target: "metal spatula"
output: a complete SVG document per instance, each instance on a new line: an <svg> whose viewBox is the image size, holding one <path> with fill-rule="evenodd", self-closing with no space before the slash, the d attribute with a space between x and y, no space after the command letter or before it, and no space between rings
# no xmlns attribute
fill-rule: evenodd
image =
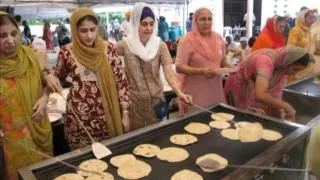
<svg viewBox="0 0 320 180"><path fill-rule="evenodd" d="M281 171L298 172L310 172L310 170L306 169L285 168L277 167L258 166L240 165L238 165L228 164L227 167L233 168L250 169L268 170L277 171ZM214 170L214 172L223 169L220 167L227 166L215 160L208 158L205 159L197 163L197 165L201 167L210 169Z"/></svg>
<svg viewBox="0 0 320 180"><path fill-rule="evenodd" d="M77 171L82 171L98 175L103 176L102 172L95 171L83 169L66 162L54 157L52 157L46 154L35 149L18 142L19 141L14 142L21 147L29 151L33 151L35 153L39 154L39 155L44 157L50 159L54 160L64 165L76 170ZM8 140L6 136L1 136L6 140Z"/></svg>
<svg viewBox="0 0 320 180"><path fill-rule="evenodd" d="M83 124L75 111L72 106L71 106L63 95L62 92L59 92L59 93L62 97L66 103L69 108L70 108L72 112L75 116L77 121L85 131L91 140L92 144L93 145L91 145L94 156L98 159L101 159L112 154L112 153L109 148L108 148L102 144L98 142L95 142L95 141L87 129Z"/></svg>

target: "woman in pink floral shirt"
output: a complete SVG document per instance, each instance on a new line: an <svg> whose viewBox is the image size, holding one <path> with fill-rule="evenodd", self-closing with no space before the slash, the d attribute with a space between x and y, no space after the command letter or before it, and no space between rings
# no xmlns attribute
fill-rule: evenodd
<svg viewBox="0 0 320 180"><path fill-rule="evenodd" d="M60 51L57 64L54 68L54 73L60 80L70 76L72 80L72 85L67 100L90 133L93 138L97 141L101 141L123 133L122 127L126 132L129 127L129 119L127 115L127 109L129 104L128 85L123 69L124 67L122 63L118 58L115 47L110 43L104 42L101 38L97 36L97 28L98 22L97 17L91 8L80 8L71 15L72 36L73 42L63 47ZM75 149L83 147L91 143L90 139L78 122L71 109L67 107L65 118L65 135L71 149ZM120 112L120 107L122 110L122 116Z"/></svg>

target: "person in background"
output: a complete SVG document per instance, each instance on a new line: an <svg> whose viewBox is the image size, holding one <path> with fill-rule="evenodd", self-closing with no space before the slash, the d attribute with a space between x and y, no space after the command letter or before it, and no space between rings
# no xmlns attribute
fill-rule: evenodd
<svg viewBox="0 0 320 180"><path fill-rule="evenodd" d="M240 49L238 44L233 41L231 36L227 36L225 37L226 45L226 59L228 63L236 65L234 64L236 64L240 61L242 56L241 51L241 49Z"/></svg>
<svg viewBox="0 0 320 180"><path fill-rule="evenodd" d="M48 59L46 45L45 41L39 38L35 37L31 45L32 49L34 50L37 57L37 59L39 63L40 69L43 70L48 67Z"/></svg>
<svg viewBox="0 0 320 180"><path fill-rule="evenodd" d="M164 16L160 16L158 31L158 34L162 41L167 42L169 39L169 26Z"/></svg>
<svg viewBox="0 0 320 180"><path fill-rule="evenodd" d="M280 16L275 16L273 17L268 19L266 24L261 33L257 38L253 46L252 51L257 51L255 50L266 48L276 49L282 47L286 46L285 41L284 30L286 23L286 19Z"/></svg>
<svg viewBox="0 0 320 180"><path fill-rule="evenodd" d="M313 55L313 56L315 63L315 69L314 73L316 73L320 72L320 16L319 14L318 19L316 23L315 22L311 29L311 52Z"/></svg>
<svg viewBox="0 0 320 180"><path fill-rule="evenodd" d="M188 20L186 22L186 28L187 32L191 32L192 30L193 17L194 13L190 13L189 16Z"/></svg>
<svg viewBox="0 0 320 180"><path fill-rule="evenodd" d="M191 95L195 104L205 107L218 103L226 103L222 83L222 75L215 71L223 67L234 67L228 63L227 64L225 53L225 45L224 41L220 35L212 30L212 25L213 21L212 12L207 8L200 8L196 10L193 20L193 30L180 40L178 47L176 61L176 69L179 74L179 81L182 92ZM192 106L188 106L180 102L179 104L180 116L197 110L199 110Z"/></svg>
<svg viewBox="0 0 320 180"><path fill-rule="evenodd" d="M22 21L20 20L22 20L21 15L15 15L14 18L17 23L18 27L22 25Z"/></svg>
<svg viewBox="0 0 320 180"><path fill-rule="evenodd" d="M46 48L49 50L54 50L53 35L53 33L50 28L51 28L51 26L49 22L45 22L43 30L43 39L46 43Z"/></svg>
<svg viewBox="0 0 320 180"><path fill-rule="evenodd" d="M23 33L22 35L22 39L24 39L24 44L28 45L31 44L32 40L32 37L30 28L26 20L24 20L23 19L22 24L24 27Z"/></svg>
<svg viewBox="0 0 320 180"><path fill-rule="evenodd" d="M248 47L247 38L245 37L241 37L240 40L240 45L241 55L241 59L242 59L248 55L249 55L250 51L250 48Z"/></svg>
<svg viewBox="0 0 320 180"><path fill-rule="evenodd" d="M20 37L21 33L18 26L13 18L4 12L0 11L0 135L0 147L2 147L4 152L4 166L0 166L5 172L5 180L18 180L17 169L45 160L44 157L28 149L31 148L41 152L50 156L53 154L51 125L46 112L46 106L48 102L49 91L44 85L41 71L34 51L30 48L22 45Z"/></svg>
<svg viewBox="0 0 320 180"><path fill-rule="evenodd" d="M128 107L130 101L128 91L128 85L124 71L122 62L118 57L114 45L104 40L97 34L99 22L97 15L91 8L81 7L73 12L71 16L71 25L72 43L63 46L59 53L57 63L54 68L54 72L50 72L47 76L48 87L60 93L62 89L58 77L63 81L69 75L72 80L72 84L69 95L67 99L68 104L73 108L74 112L68 107L64 118L64 128L66 139L73 150L84 147L92 143L86 132L78 122L76 118L77 115L96 142L120 135L129 130Z"/></svg>
<svg viewBox="0 0 320 180"><path fill-rule="evenodd" d="M262 49L251 53L238 65L239 69L236 73L229 75L225 85L225 93L229 104L238 108L246 110L253 108L260 109L264 111L268 115L289 119L294 119L296 113L293 107L282 99L282 93L285 83L285 76L305 68L308 64L310 60L310 55L305 49L292 46L284 47L275 50L271 49Z"/></svg>
<svg viewBox="0 0 320 180"><path fill-rule="evenodd" d="M290 24L291 20L292 22L292 17L291 19L290 15L286 15L285 18L287 23L286 24L284 29L285 43L287 44L289 36L289 33L292 28Z"/></svg>
<svg viewBox="0 0 320 180"><path fill-rule="evenodd" d="M247 22L248 18L248 16L246 12L243 18L244 26L246 27ZM253 27L255 24L256 18L254 14L253 13L252 19Z"/></svg>
<svg viewBox="0 0 320 180"><path fill-rule="evenodd" d="M311 49L311 32L310 32L312 24L317 21L317 10L305 9L300 12L296 20L296 26L292 29L291 30L289 35L288 44L289 45L297 46L305 49L308 51L312 50ZM287 83L290 83L295 81L306 77L312 75L315 71L315 65L314 63L310 63L308 67L287 77Z"/></svg>
<svg viewBox="0 0 320 180"><path fill-rule="evenodd" d="M155 16L151 8L144 3L139 3L134 6L130 23L132 31L130 31L129 35L118 43L118 52L119 56L123 57L125 62L126 72L129 83L129 91L132 103L129 108L130 126L131 130L133 130L147 126L157 122L163 119L162 115L166 116L166 115L158 113L158 107L162 108L165 104L165 101L163 91L163 85L160 78L160 66L164 70L165 77L169 84L176 93L178 97L182 99L186 103L191 103L192 101L190 96L183 93L178 87L175 77L176 75L172 67L172 61L166 44L157 36L158 24L155 20Z"/></svg>
<svg viewBox="0 0 320 180"><path fill-rule="evenodd" d="M19 27L19 29L22 24L22 20L21 22L22 19L20 15L15 15L14 18L17 23L18 27ZM26 45L30 44L30 43L24 34L22 32L21 41L22 39L22 44Z"/></svg>
<svg viewBox="0 0 320 180"><path fill-rule="evenodd" d="M251 50L256 40L256 38L257 37L253 36L251 37L250 37L248 41L248 45L250 49Z"/></svg>
<svg viewBox="0 0 320 180"><path fill-rule="evenodd" d="M120 41L123 37L127 37L129 33L130 29L130 22L129 24L130 20L131 12L129 11L125 13L125 20L121 23L120 30Z"/></svg>
<svg viewBox="0 0 320 180"><path fill-rule="evenodd" d="M296 12L296 16L298 16L301 11L308 9L310 9L308 7L304 6L302 6L299 11L299 12ZM293 19L290 23L292 29L296 24L296 18L293 18Z"/></svg>
<svg viewBox="0 0 320 180"><path fill-rule="evenodd" d="M108 41L108 33L106 28L102 21L100 16L98 16L99 21L98 30L98 34L103 40Z"/></svg>
<svg viewBox="0 0 320 180"><path fill-rule="evenodd" d="M55 33L57 33L59 46L60 48L62 47L62 43L63 39L70 35L70 33L66 26L62 23L64 22L60 22L59 20L58 25L55 30Z"/></svg>
<svg viewBox="0 0 320 180"><path fill-rule="evenodd" d="M118 41L120 40L120 27L119 20L117 19L115 19L112 25L113 26L114 36L115 40Z"/></svg>

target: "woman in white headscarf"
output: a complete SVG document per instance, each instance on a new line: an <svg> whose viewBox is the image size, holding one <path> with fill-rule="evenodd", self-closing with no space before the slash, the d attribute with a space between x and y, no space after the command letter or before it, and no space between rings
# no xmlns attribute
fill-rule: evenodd
<svg viewBox="0 0 320 180"><path fill-rule="evenodd" d="M132 102L129 109L130 125L130 129L133 130L152 124L162 119L165 113L161 113L165 102L163 91L163 86L160 79L160 66L162 66L166 79L177 95L180 98L187 103L191 103L191 97L185 94L179 89L175 79L175 74L171 65L172 61L166 44L157 37L158 22L156 22L154 14L150 7L143 3L140 3L134 6L130 22L130 30L128 36L118 43L118 55L123 57L125 63L127 76L129 84L129 94L130 92Z"/></svg>

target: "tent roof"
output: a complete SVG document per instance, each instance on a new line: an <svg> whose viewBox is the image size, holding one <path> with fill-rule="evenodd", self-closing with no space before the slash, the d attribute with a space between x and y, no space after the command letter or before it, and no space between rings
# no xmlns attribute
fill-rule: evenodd
<svg viewBox="0 0 320 180"><path fill-rule="evenodd" d="M88 5L107 4L133 4L137 2L142 2L154 4L183 4L187 1L191 1L189 0L1 0L0 5L1 6L11 6L24 5L33 4L37 3L37 4L41 3L42 5L49 4L54 4L58 5L58 4L62 5L66 4L81 5Z"/></svg>
<svg viewBox="0 0 320 180"><path fill-rule="evenodd" d="M14 7L14 14L19 14L25 19L35 18L39 18L39 19L67 17L70 15L70 10L75 8L79 6L86 6L99 7L107 5L111 6L116 5L116 6L121 5L132 5L137 2L144 2L150 4L184 4L185 2L191 0L0 0L0 6L7 6Z"/></svg>

